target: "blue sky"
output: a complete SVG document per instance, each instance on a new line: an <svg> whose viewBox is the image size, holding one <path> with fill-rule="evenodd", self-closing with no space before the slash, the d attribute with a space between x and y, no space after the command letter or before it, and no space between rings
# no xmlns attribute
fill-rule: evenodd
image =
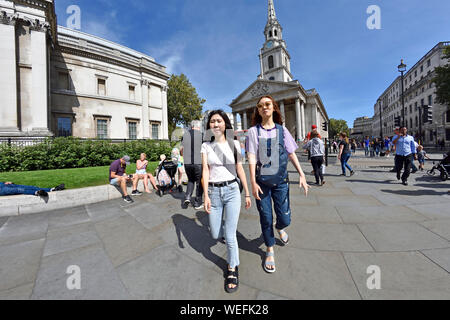
<svg viewBox="0 0 450 320"><path fill-rule="evenodd" d="M438 42L450 40L450 0L274 0L277 17L283 28L283 36L291 56L291 72L305 89L316 88L321 96L330 117L346 120L351 128L355 118L363 115L372 116L374 104L377 98L398 75L397 67L402 57L410 68ZM186 74L202 98L206 99L205 109L221 108L232 111L227 105L252 83L260 72L258 53L264 42L263 30L267 21L267 0L79 0L55 0L58 24L65 26L69 14L65 13L68 6L77 4L81 9L81 30L116 42L154 57L156 61L168 67L168 72ZM370 5L378 5L381 10L381 30L369 30L365 23L370 16L366 11Z"/></svg>

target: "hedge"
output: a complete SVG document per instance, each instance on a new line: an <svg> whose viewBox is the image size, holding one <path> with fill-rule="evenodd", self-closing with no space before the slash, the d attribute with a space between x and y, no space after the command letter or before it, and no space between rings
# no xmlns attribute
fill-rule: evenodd
<svg viewBox="0 0 450 320"><path fill-rule="evenodd" d="M139 158L141 153L146 153L148 161L158 161L161 154L171 155L172 147L176 144L165 141L141 140L131 141L115 144L105 140L83 140L71 137L62 137L60 138L48 139L44 142L35 145L23 147L5 145L0 145L0 172L13 171L26 171L88 167L105 166L124 155L129 155L133 163Z"/></svg>

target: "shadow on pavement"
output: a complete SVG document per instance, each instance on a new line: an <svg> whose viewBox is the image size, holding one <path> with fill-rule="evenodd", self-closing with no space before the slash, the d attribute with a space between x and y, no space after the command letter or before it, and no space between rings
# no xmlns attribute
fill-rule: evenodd
<svg viewBox="0 0 450 320"><path fill-rule="evenodd" d="M347 180L347 182L357 182L364 183L381 184L390 184L388 185L394 184L398 184L398 182L391 180L386 180L382 181L376 180L366 180L354 179L350 179L352 180Z"/></svg>
<svg viewBox="0 0 450 320"><path fill-rule="evenodd" d="M182 234L186 240L188 245L199 253L201 253L205 259L209 260L223 270L223 276L226 277L225 273L228 265L226 260L212 252L211 248L215 246L219 241L212 238L209 229L209 221L207 213L203 211L196 212L197 219L196 219L192 219L180 214L176 214L172 216L172 220L176 229L179 247L183 249L186 247L181 237ZM239 250L244 250L248 252L256 254L260 256L262 263L265 258L265 252L260 248L264 241L262 235L258 238L251 240L246 239L238 230L237 235ZM277 240L277 245L282 245L281 241ZM196 221L196 220L200 221L200 226Z"/></svg>
<svg viewBox="0 0 450 320"><path fill-rule="evenodd" d="M411 196L415 196L434 195L445 195L448 193L446 192L439 192L432 190L379 190L382 192L395 194L400 195Z"/></svg>

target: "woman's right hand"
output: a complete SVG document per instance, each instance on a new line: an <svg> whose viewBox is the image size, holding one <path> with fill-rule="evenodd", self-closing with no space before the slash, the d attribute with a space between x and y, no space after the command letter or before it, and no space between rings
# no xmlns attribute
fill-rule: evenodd
<svg viewBox="0 0 450 320"><path fill-rule="evenodd" d="M204 203L205 211L209 214L211 214L211 201L209 197L209 196L206 195L205 198Z"/></svg>
<svg viewBox="0 0 450 320"><path fill-rule="evenodd" d="M252 193L255 199L260 201L261 200L259 196L259 194L263 194L263 192L259 185L255 182L256 183L252 183Z"/></svg>

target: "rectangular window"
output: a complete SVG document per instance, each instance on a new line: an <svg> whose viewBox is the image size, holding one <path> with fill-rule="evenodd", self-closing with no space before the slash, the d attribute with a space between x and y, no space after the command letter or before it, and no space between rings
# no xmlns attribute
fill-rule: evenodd
<svg viewBox="0 0 450 320"><path fill-rule="evenodd" d="M430 67L431 66L431 62L430 58L427 62L427 67Z"/></svg>
<svg viewBox="0 0 450 320"><path fill-rule="evenodd" d="M450 111L449 109L446 113L446 122L449 123L450 123Z"/></svg>
<svg viewBox="0 0 450 320"><path fill-rule="evenodd" d="M420 71L422 74L423 70L423 66L420 67Z"/></svg>
<svg viewBox="0 0 450 320"><path fill-rule="evenodd" d="M67 117L58 117L57 120L57 135L60 137L65 137L72 136L72 119Z"/></svg>
<svg viewBox="0 0 450 320"><path fill-rule="evenodd" d="M159 139L159 124L154 123L153 122L151 126L152 132L151 131L152 137L152 139L157 140Z"/></svg>
<svg viewBox="0 0 450 320"><path fill-rule="evenodd" d="M450 141L450 129L446 129L446 141Z"/></svg>
<svg viewBox="0 0 450 320"><path fill-rule="evenodd" d="M137 139L137 122L128 122L129 135L129 139L133 140Z"/></svg>
<svg viewBox="0 0 450 320"><path fill-rule="evenodd" d="M102 96L106 96L106 79L102 79L98 78L97 80L98 84L97 90L97 94Z"/></svg>
<svg viewBox="0 0 450 320"><path fill-rule="evenodd" d="M62 90L70 90L69 73L67 72L59 72L58 75L58 88Z"/></svg>
<svg viewBox="0 0 450 320"><path fill-rule="evenodd" d="M428 98L428 105L431 105L429 106L433 105L432 101L433 103L432 99L432 95L429 95Z"/></svg>
<svg viewBox="0 0 450 320"><path fill-rule="evenodd" d="M415 70L414 75L416 78L417 76L417 70Z"/></svg>
<svg viewBox="0 0 450 320"><path fill-rule="evenodd" d="M421 99L421 106L424 106L424 99Z"/></svg>
<svg viewBox="0 0 450 320"><path fill-rule="evenodd" d="M100 139L107 139L108 137L108 121L103 119L98 119L96 120L97 124L97 138Z"/></svg>
<svg viewBox="0 0 450 320"><path fill-rule="evenodd" d="M133 101L135 100L135 86L131 85L129 85L129 99Z"/></svg>

